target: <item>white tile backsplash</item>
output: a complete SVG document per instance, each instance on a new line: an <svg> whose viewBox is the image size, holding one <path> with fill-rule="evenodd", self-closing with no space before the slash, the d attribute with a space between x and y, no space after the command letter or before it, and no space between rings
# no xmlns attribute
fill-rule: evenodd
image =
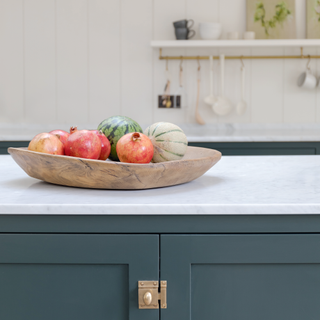
<svg viewBox="0 0 320 320"><path fill-rule="evenodd" d="M239 31L241 36L246 29L246 0L0 0L0 123L31 123L40 124L59 123L68 126L86 122L97 126L104 118L119 114L126 115L144 124L160 121L168 121L176 123L195 123L194 117L196 101L197 61L183 61L184 83L188 96L188 109L157 109L157 97L164 92L166 62L158 59L159 51L150 47L150 40L171 40L175 39L172 22L181 19L195 19L196 38L199 38L198 23L204 21L220 21L223 25L223 38L230 31ZM298 75L305 70L306 60L280 60L245 60L246 72L246 87L245 94L248 107L244 115L237 115L234 108L240 99L240 60L226 61L226 79L225 92L234 105L233 113L224 117L219 117L202 101L209 93L209 61L201 61L201 92L199 112L208 124L227 123L275 124L320 123L320 89L304 90L297 87L296 82ZM163 55L204 55L224 53L228 55L265 55L300 54L299 49L233 49L219 50L202 48L198 49L165 49ZM296 0L298 38L305 38L305 0ZM179 78L179 61L169 61L169 68L172 75L171 94L177 90ZM219 64L215 59L214 92L219 95ZM320 77L320 61L311 61L311 69ZM320 54L320 49L305 49L306 54Z"/></svg>

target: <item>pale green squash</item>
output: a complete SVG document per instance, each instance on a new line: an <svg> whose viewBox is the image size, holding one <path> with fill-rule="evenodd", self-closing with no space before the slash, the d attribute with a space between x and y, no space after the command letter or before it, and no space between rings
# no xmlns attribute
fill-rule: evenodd
<svg viewBox="0 0 320 320"><path fill-rule="evenodd" d="M147 135L153 144L154 148L154 155L152 161L156 163L161 162L169 161L178 160L182 159L185 154L187 150L188 143L187 138L183 130L176 125L171 123L165 122L158 122L148 127L144 132L145 135Z"/></svg>

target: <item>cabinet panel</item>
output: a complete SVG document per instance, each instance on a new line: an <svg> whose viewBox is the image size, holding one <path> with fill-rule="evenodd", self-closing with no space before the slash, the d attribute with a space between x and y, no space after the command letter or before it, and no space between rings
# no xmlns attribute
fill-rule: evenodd
<svg viewBox="0 0 320 320"><path fill-rule="evenodd" d="M199 315L204 319L222 319L226 320L241 319L257 319L261 320L280 319L314 319L320 312L319 298L320 270L320 264L207 264L192 264L191 269L191 319L199 319Z"/></svg>
<svg viewBox="0 0 320 320"><path fill-rule="evenodd" d="M138 310L137 285L138 280L158 280L159 274L158 255L158 235L26 235L2 234L0 238L0 319L20 320L66 320L75 319L79 320L96 319L132 319L137 320L146 319L159 320L159 310ZM146 258L144 249L149 254Z"/></svg>
<svg viewBox="0 0 320 320"><path fill-rule="evenodd" d="M161 278L168 280L168 309L162 311L162 319L166 320L181 319L230 319L245 320L266 319L280 320L287 319L296 320L317 318L320 312L319 300L320 296L320 235L162 235L161 240Z"/></svg>
<svg viewBox="0 0 320 320"><path fill-rule="evenodd" d="M1 304L0 319L45 319L52 320L87 319L104 320L109 313L120 320L128 319L128 265L122 264L113 265L55 264L2 264L0 270Z"/></svg>

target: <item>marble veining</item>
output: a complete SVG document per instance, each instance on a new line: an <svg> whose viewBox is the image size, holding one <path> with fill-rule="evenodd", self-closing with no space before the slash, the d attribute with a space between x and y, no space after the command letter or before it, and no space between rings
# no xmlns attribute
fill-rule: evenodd
<svg viewBox="0 0 320 320"><path fill-rule="evenodd" d="M0 214L241 214L320 214L320 156L245 156L225 157L204 175L196 180L186 184L164 188L133 191L105 190L83 189L54 185L31 178L19 167L9 155L1 155L0 160Z"/></svg>

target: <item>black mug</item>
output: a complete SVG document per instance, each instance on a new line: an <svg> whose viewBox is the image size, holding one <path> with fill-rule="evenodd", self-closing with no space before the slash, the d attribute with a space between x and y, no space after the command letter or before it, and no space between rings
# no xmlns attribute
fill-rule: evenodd
<svg viewBox="0 0 320 320"><path fill-rule="evenodd" d="M190 20L182 20L174 22L173 23L174 27L177 28L186 28L190 29L193 26L194 22L191 18ZM191 23L188 27L188 23L191 22Z"/></svg>
<svg viewBox="0 0 320 320"><path fill-rule="evenodd" d="M186 40L191 38L195 35L195 31L189 29L193 26L194 22L192 19L188 20L184 19L186 20L182 20L174 22L173 23L175 30L175 35L177 40Z"/></svg>
<svg viewBox="0 0 320 320"><path fill-rule="evenodd" d="M190 30L187 28L175 28L175 35L177 40L187 40L191 38L195 35L195 31L194 30Z"/></svg>

